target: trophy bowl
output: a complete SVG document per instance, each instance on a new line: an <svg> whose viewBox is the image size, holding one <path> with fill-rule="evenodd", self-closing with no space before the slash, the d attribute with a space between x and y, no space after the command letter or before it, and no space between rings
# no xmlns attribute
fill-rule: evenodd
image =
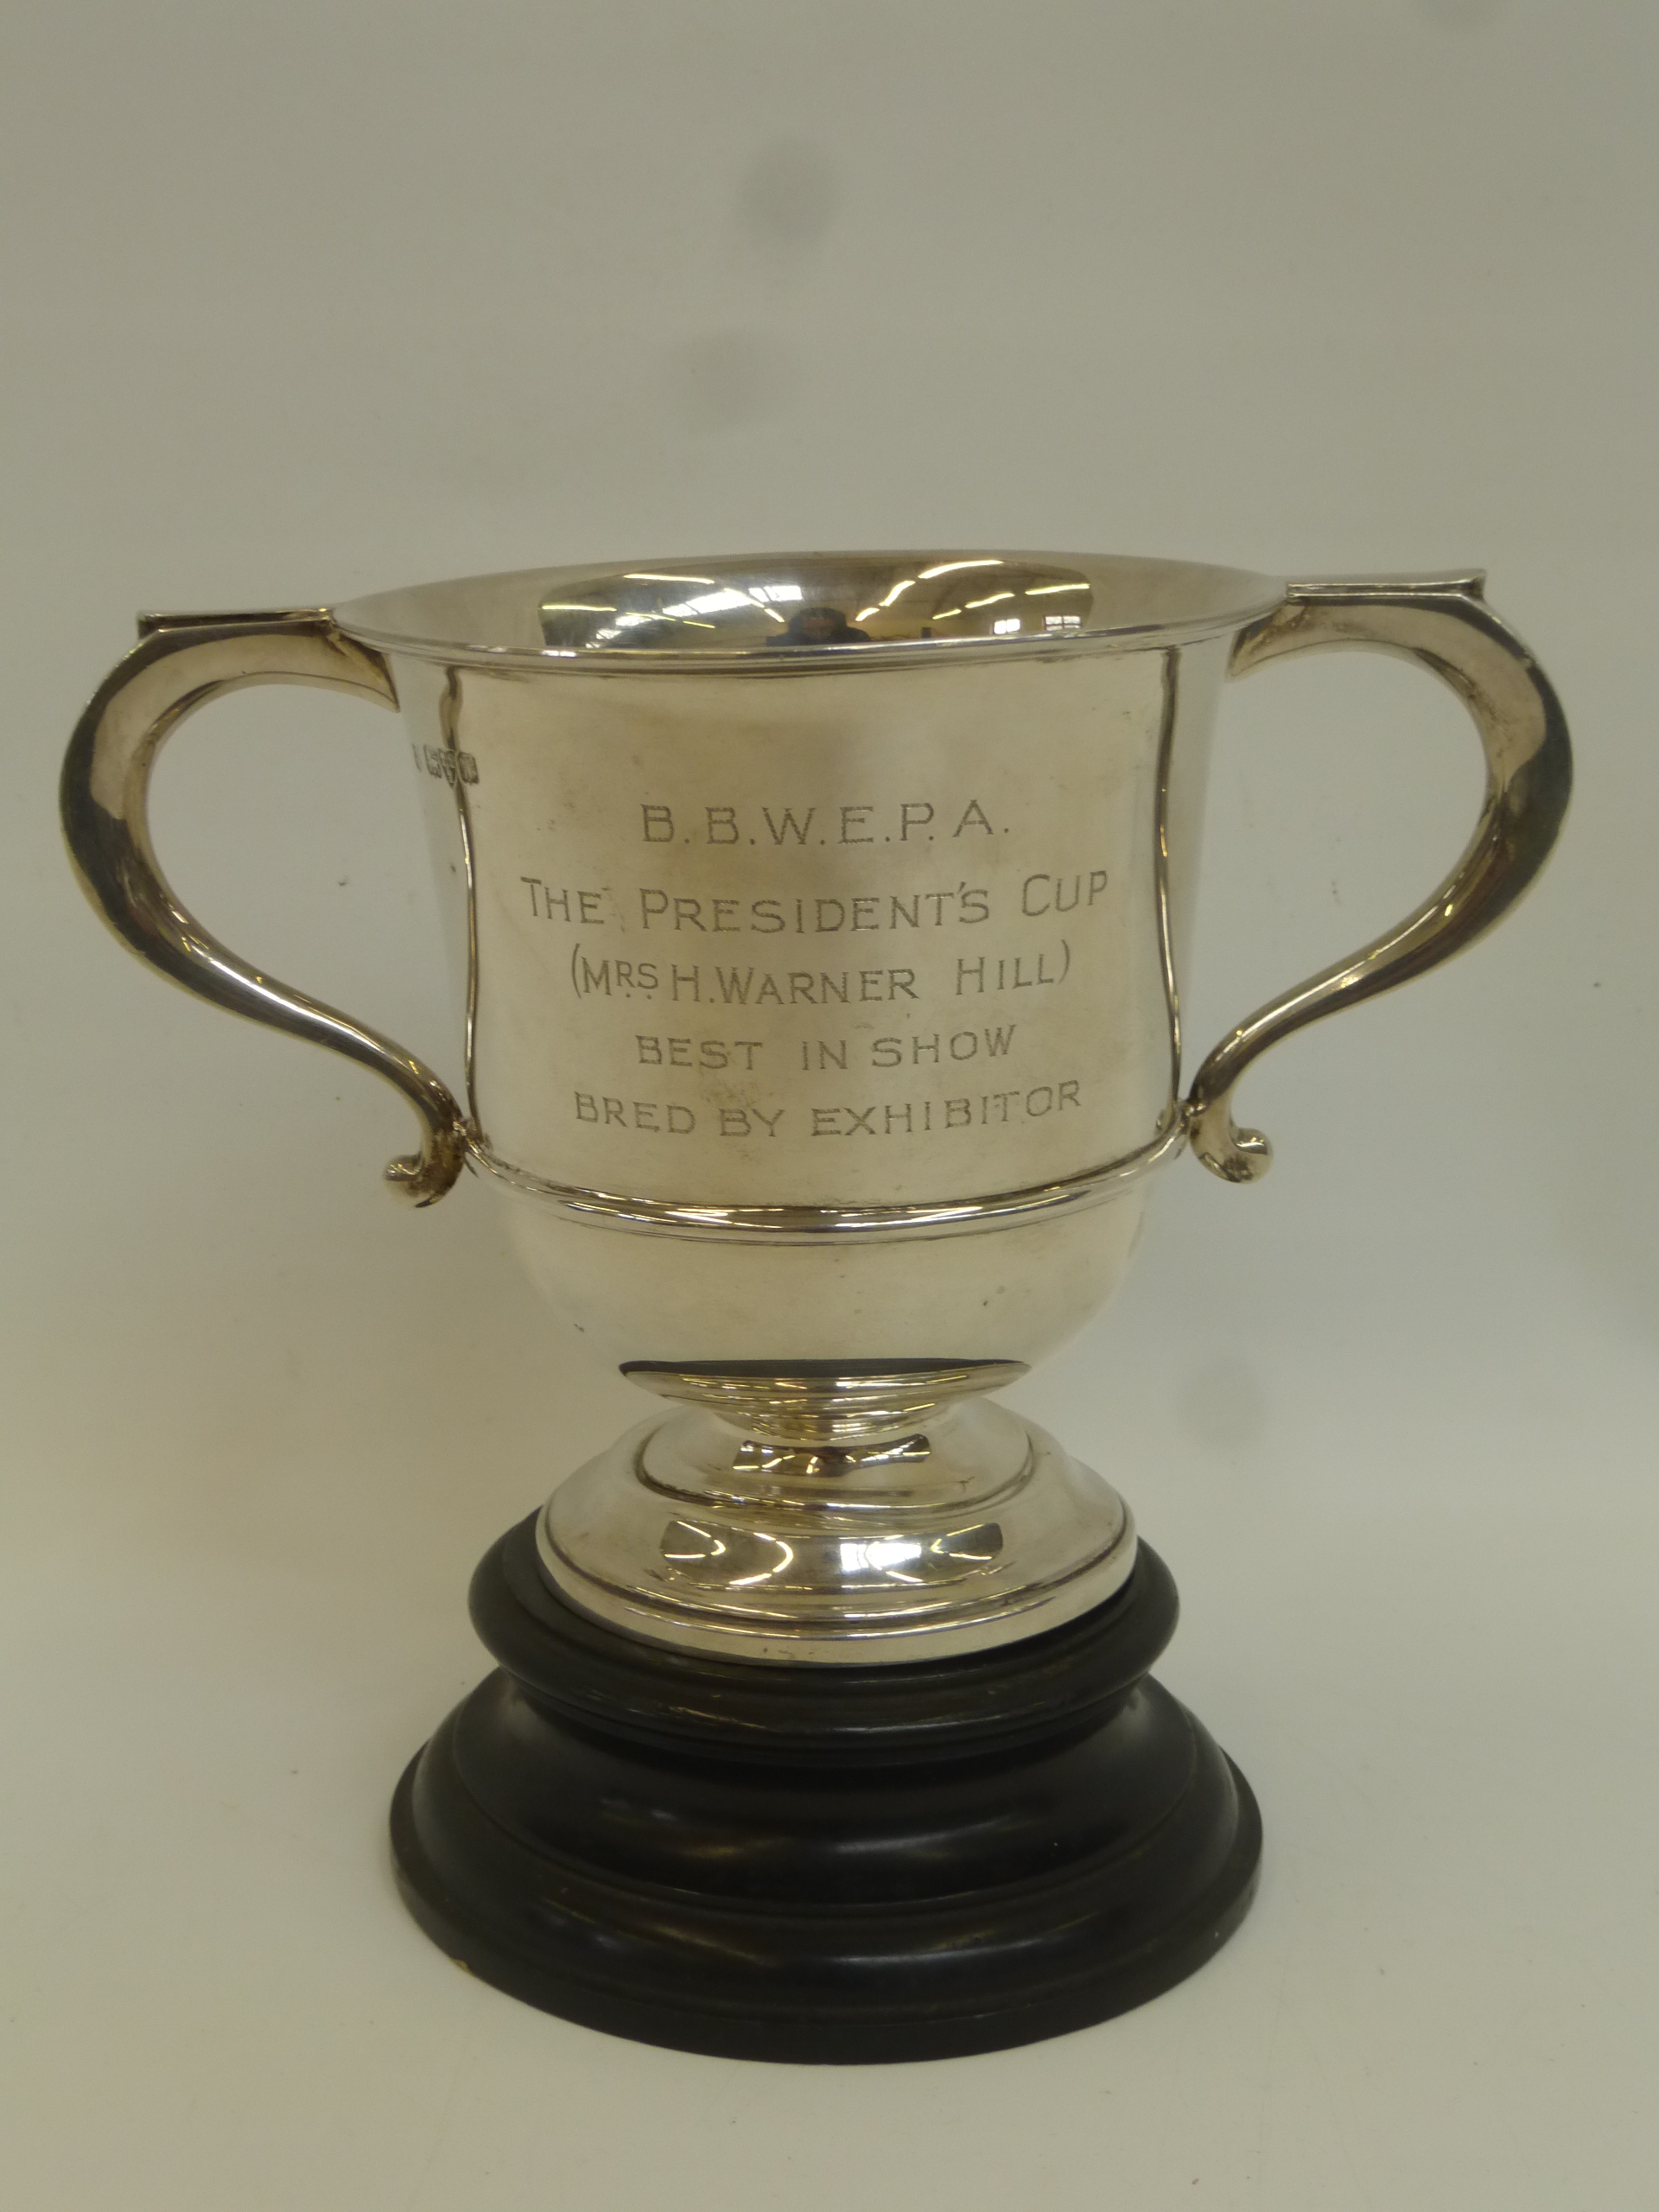
<svg viewBox="0 0 1659 2212"><path fill-rule="evenodd" d="M1128 1267L1154 1177L1186 1147L1233 1183L1266 1172L1267 1140L1233 1123L1232 1090L1256 1054L1307 1021L1419 974L1490 927L1537 872L1558 831L1571 783L1567 731L1549 683L1468 575L1296 583L1184 562L941 550L701 558L544 569L424 586L322 610L152 618L82 717L63 772L63 819L82 884L115 931L162 974L222 1007L342 1052L399 1087L419 1116L420 1149L386 1171L394 1192L427 1205L470 1168L499 1194L524 1266L558 1321L665 1405L558 1488L478 1569L473 1616L500 1665L411 1763L392 1808L399 1880L420 1923L478 1974L544 2009L648 2041L742 2056L843 2061L946 2056L1060 2032L1141 2001L1201 1964L1249 1907L1261 1823L1238 1770L1147 1672L1174 1628L1174 1586L1111 1486L988 1395L1090 1320ZM1211 730L1223 681L1287 652L1359 645L1419 660L1465 700L1488 763L1481 817L1456 868L1402 925L1241 1023L1183 1084L1179 1014ZM403 1047L248 967L182 909L152 851L145 798L155 753L182 716L225 690L270 680L352 689L402 711L452 938L465 1036L465 1104Z"/></svg>

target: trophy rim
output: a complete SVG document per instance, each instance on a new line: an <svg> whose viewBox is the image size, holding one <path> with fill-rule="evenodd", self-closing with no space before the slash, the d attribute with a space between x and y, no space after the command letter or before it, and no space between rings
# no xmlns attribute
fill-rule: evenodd
<svg viewBox="0 0 1659 2212"><path fill-rule="evenodd" d="M498 571L435 581L341 601L330 611L338 627L366 645L448 664L604 672L794 676L987 659L1070 658L1106 652L1172 646L1236 630L1272 613L1286 597L1287 582L1263 572L1163 556L936 547L663 556ZM493 599L538 610L558 591L611 589L621 582L709 586L769 570L789 570L826 590L859 564L868 566L872 590L881 570L917 569L918 576L978 568L1062 573L1090 592L1090 608L1075 630L869 638L842 643L794 643L771 634L756 642L733 643L710 621L690 624L716 634L687 643L683 621L671 644L656 643L592 625L575 643L534 643L480 633L493 626L479 611ZM569 607L569 613L613 613L614 608L594 605ZM765 590L746 586L758 606Z"/></svg>

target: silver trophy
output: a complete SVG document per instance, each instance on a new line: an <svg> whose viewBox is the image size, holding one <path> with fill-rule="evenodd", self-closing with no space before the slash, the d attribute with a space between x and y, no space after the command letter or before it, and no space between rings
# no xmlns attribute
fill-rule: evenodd
<svg viewBox="0 0 1659 2212"><path fill-rule="evenodd" d="M911 2056L995 2046L1103 2017L1192 1970L1243 1914L1260 1834L1243 1777L1145 1672L1173 1625L1173 1589L1114 1489L988 1395L1087 1322L1128 1268L1155 1175L1186 1147L1229 1182L1266 1172L1267 1140L1233 1125L1232 1091L1256 1055L1302 1025L1419 974L1478 937L1529 883L1556 837L1571 782L1566 728L1548 681L1469 576L1294 583L1217 568L1132 558L940 551L672 560L476 577L295 613L152 619L82 718L64 771L64 821L84 887L118 933L169 978L221 1006L344 1052L398 1086L419 1117L420 1148L386 1171L395 1192L430 1205L469 1167L501 1195L514 1241L555 1317L666 1405L558 1487L480 1568L474 1618L503 1664L410 1769L393 1815L404 1892L424 1926L483 1975L551 2010L661 2043L804 2059ZM1400 927L1249 1017L1183 1082L1179 1007L1213 715L1223 681L1286 654L1346 645L1403 654L1448 681L1471 710L1488 764L1481 817L1457 868ZM207 933L166 885L145 820L150 763L182 715L227 690L265 680L349 689L400 710L426 810L464 1016L465 1103L404 1048L251 968Z"/></svg>

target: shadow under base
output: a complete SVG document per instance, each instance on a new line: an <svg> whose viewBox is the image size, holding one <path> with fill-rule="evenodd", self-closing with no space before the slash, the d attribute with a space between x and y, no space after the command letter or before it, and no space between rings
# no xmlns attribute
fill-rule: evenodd
<svg viewBox="0 0 1659 2212"><path fill-rule="evenodd" d="M1125 1588L1082 1618L1008 1647L939 1661L862 1668L727 1662L645 1643L587 1617L546 1584L537 1565L532 1516L492 1548L472 1584L474 1623L500 1666L452 1713L402 1777L391 1815L394 1858L405 1902L433 1941L482 1979L546 2012L642 2042L726 2056L828 2063L931 2059L1005 2048L1083 2027L1140 2004L1197 1970L1243 1920L1256 1884L1262 1827L1249 1787L1197 1721L1146 1673L1174 1630L1178 1600L1169 1572L1144 1543Z"/></svg>

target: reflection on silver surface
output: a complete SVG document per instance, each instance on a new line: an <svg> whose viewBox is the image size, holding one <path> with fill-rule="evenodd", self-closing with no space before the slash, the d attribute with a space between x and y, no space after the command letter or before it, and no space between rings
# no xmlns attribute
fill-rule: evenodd
<svg viewBox="0 0 1659 2212"><path fill-rule="evenodd" d="M575 583L563 582L539 605L543 647L550 653L681 652L705 644L726 652L776 652L1002 637L1046 638L1081 630L1096 607L1096 585L1078 570L1043 557L980 554L924 567L900 556L817 556L793 563L702 563L715 573L696 575L647 570L602 572Z"/></svg>
<svg viewBox="0 0 1659 2212"><path fill-rule="evenodd" d="M398 1090L413 1107L421 1128L420 1150L388 1165L385 1179L398 1195L419 1205L429 1205L452 1187L466 1160L466 1131L457 1103L432 1070L390 1039L259 972L222 945L186 910L163 876L150 839L148 815L149 779L160 746L187 714L237 689L259 682L304 683L354 692L391 707L398 703L391 677L379 656L344 634L324 609L230 615L154 615L139 618L140 644L94 696L71 741L60 785L63 827L82 887L116 933L167 978L222 1008L324 1046L369 1068Z"/></svg>
<svg viewBox="0 0 1659 2212"><path fill-rule="evenodd" d="M550 1579L584 1610L652 1640L752 1660L857 1664L914 1656L985 1649L1077 1616L1119 1589L1135 1562L1134 1525L1121 1497L1040 1430L982 1401L949 1408L901 1445L775 1452L763 1463L741 1430L709 1413L679 1414L627 1436L556 1490L538 1523L538 1548Z"/></svg>
<svg viewBox="0 0 1659 2212"><path fill-rule="evenodd" d="M1141 1150L1055 1182L967 1199L864 1205L700 1205L628 1197L551 1181L499 1160L480 1139L473 1140L473 1160L510 1188L542 1199L575 1219L694 1241L758 1241L770 1245L822 1243L825 1236L856 1236L862 1242L976 1233L1097 1205L1167 1163L1188 1141L1184 1121L1173 1109L1170 1122Z"/></svg>
<svg viewBox="0 0 1659 2212"><path fill-rule="evenodd" d="M726 1531L676 1517L666 1525L660 1544L662 1557L676 1580L692 1589L738 1591L761 1587L806 1593L828 1583L842 1592L881 1584L906 1589L934 1588L962 1581L994 1563L1004 1547L1000 1523L989 1522L929 1535L846 1536L798 1532L793 1541L760 1531Z"/></svg>
<svg viewBox="0 0 1659 2212"><path fill-rule="evenodd" d="M1344 647L1382 650L1414 661L1448 683L1469 709L1484 753L1487 778L1482 811L1471 841L1451 873L1404 922L1361 950L1259 1009L1218 1046L1198 1070L1185 1110L1195 1149L1203 1163L1230 1182L1255 1180L1271 1165L1271 1148L1261 1131L1236 1129L1231 1119L1231 1094L1246 1069L1265 1050L1310 1022L1408 981L1472 943L1504 914L1529 883L1555 842L1569 798L1573 768L1565 718L1553 688L1534 658L1484 603L1484 576L1478 571L1427 579L1331 580L1289 585L1283 605L1240 634L1229 672L1238 675L1292 653Z"/></svg>
<svg viewBox="0 0 1659 2212"><path fill-rule="evenodd" d="M826 1363L815 1369L781 1369L770 1361L683 1369L659 1363L626 1362L621 1372L646 1390L724 1416L742 1437L734 1464L744 1478L757 1478L773 1486L795 1478L814 1480L832 1472L845 1488L851 1465L836 1458L836 1446L858 1446L857 1466L865 1474L903 1467L929 1454L920 1429L956 1401L1007 1387L1027 1371L1020 1361L913 1362L888 1357L865 1366Z"/></svg>
<svg viewBox="0 0 1659 2212"><path fill-rule="evenodd" d="M388 651L429 655L450 664L546 665L567 662L701 671L736 664L775 673L798 670L804 652L824 656L822 665L883 664L950 656L1042 652L1053 645L1109 645L1154 638L1163 646L1236 630L1278 605L1283 588L1275 579L1203 564L1087 555L978 551L943 557L919 551L721 556L686 563L640 562L608 569L565 568L464 579L368 596L336 608L337 620L355 637ZM866 637L785 635L796 618L816 607Z"/></svg>
<svg viewBox="0 0 1659 2212"><path fill-rule="evenodd" d="M1548 680L1466 576L1297 584L1190 563L965 549L662 560L463 579L320 610L153 618L82 717L64 767L63 821L83 887L124 942L171 980L215 1004L338 1051L393 1084L418 1115L421 1151L390 1170L394 1188L426 1204L480 1166L551 1310L595 1352L683 1406L570 1478L542 1521L546 1571L580 1605L646 1637L719 1652L838 1664L979 1648L1057 1624L1118 1588L1134 1555L1122 1501L1038 1432L979 1401L1084 1325L1127 1271L1155 1174L1185 1143L1230 1181L1263 1171L1266 1140L1232 1125L1233 1089L1258 1054L1306 1022L1422 972L1490 927L1535 876L1558 832L1571 779L1565 727ZM1452 684L1471 711L1489 771L1476 835L1452 874L1400 928L1241 1023L1181 1094L1179 982L1187 955L1211 728L1223 680L1287 653L1344 645L1402 653ZM210 936L168 887L149 836L148 783L160 746L198 705L257 681L328 684L400 708L464 971L465 1109L423 1060L240 960Z"/></svg>

